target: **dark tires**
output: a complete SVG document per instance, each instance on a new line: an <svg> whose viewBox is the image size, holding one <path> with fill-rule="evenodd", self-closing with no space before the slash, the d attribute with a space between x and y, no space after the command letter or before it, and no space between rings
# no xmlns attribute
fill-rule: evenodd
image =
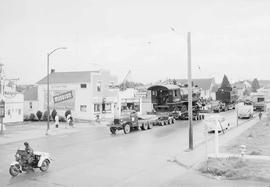
<svg viewBox="0 0 270 187"><path fill-rule="evenodd" d="M14 177L15 177L21 172L19 170L16 166L12 165L14 166L10 166L9 171L10 175Z"/></svg>
<svg viewBox="0 0 270 187"><path fill-rule="evenodd" d="M44 172L48 170L49 168L50 163L49 160L47 160L47 159L43 161L41 166L40 169L43 173Z"/></svg>
<svg viewBox="0 0 270 187"><path fill-rule="evenodd" d="M124 126L124 130L123 128L125 134L126 134L130 133L131 129L131 128L130 124L125 124Z"/></svg>
<svg viewBox="0 0 270 187"><path fill-rule="evenodd" d="M153 127L153 123L149 122L148 125L148 129L152 129Z"/></svg>

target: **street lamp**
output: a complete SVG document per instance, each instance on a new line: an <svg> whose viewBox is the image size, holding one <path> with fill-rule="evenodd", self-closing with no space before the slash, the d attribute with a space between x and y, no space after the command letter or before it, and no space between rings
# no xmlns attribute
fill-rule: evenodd
<svg viewBox="0 0 270 187"><path fill-rule="evenodd" d="M47 54L47 126L46 135L48 135L48 132L50 128L50 121L49 123L50 118L50 114L49 99L49 59L50 55L54 53L55 51L63 49L68 49L65 47L60 47L58 48L57 48L48 53Z"/></svg>

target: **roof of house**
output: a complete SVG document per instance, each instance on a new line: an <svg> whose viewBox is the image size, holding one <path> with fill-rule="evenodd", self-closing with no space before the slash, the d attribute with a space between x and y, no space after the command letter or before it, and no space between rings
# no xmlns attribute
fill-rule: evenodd
<svg viewBox="0 0 270 187"><path fill-rule="evenodd" d="M33 87L32 87L28 89L27 88L24 92L24 99L25 101L29 101L38 100L38 88L39 87L35 86Z"/></svg>
<svg viewBox="0 0 270 187"><path fill-rule="evenodd" d="M176 90L180 88L180 87L176 85L166 84L162 84L158 85L153 85L148 88L148 90L152 90L159 87L160 88L161 87L167 90Z"/></svg>
<svg viewBox="0 0 270 187"><path fill-rule="evenodd" d="M91 73L98 72L100 71L79 71L77 72L56 72L49 74L49 77L50 83L73 83L86 82L90 82L90 77ZM47 76L36 83L38 84L47 84Z"/></svg>
<svg viewBox="0 0 270 187"><path fill-rule="evenodd" d="M209 90L211 88L211 84L215 81L214 80L213 78L206 78L202 79L192 79L192 81L195 87L197 85L198 87L203 89L204 90ZM184 85L184 84L188 84L188 80L186 79L176 79L177 82Z"/></svg>

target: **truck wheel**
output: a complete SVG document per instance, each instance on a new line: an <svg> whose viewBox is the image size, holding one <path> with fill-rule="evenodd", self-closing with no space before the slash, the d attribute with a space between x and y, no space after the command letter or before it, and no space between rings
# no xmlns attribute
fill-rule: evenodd
<svg viewBox="0 0 270 187"><path fill-rule="evenodd" d="M175 123L175 119L172 119L171 123L172 122L173 125Z"/></svg>
<svg viewBox="0 0 270 187"><path fill-rule="evenodd" d="M142 126L142 130L147 130L148 126L147 123L143 123Z"/></svg>
<svg viewBox="0 0 270 187"><path fill-rule="evenodd" d="M148 124L148 129L152 129L153 127L153 125L150 121Z"/></svg>
<svg viewBox="0 0 270 187"><path fill-rule="evenodd" d="M116 129L112 127L111 126L110 130L112 134L115 134L116 133Z"/></svg>
<svg viewBox="0 0 270 187"><path fill-rule="evenodd" d="M124 129L123 129L125 134L126 134L130 133L131 127L129 124L125 124Z"/></svg>

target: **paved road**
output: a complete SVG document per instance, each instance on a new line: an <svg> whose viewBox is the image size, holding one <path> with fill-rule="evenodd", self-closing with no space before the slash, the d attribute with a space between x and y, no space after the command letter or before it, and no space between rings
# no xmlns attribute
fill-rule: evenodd
<svg viewBox="0 0 270 187"><path fill-rule="evenodd" d="M54 160L48 172L42 173L37 170L33 173L24 174L20 175L15 178L10 177L8 171L10 162L14 159L14 154L16 150L23 142L19 143L12 143L0 146L0 186L76 186L159 186L179 175L179 173L184 172L185 168L182 168L173 163L167 161L174 156L188 147L188 125L187 121L178 121L173 125L161 127L156 127L151 130L136 132L126 135L119 131L116 135L111 135L107 127L90 127L87 130L66 135L59 135L29 140L33 148L40 151L49 152L53 156ZM204 139L203 130L203 122L195 122L194 127L194 140L195 144L200 142ZM230 121L235 124L235 114L231 112L222 113Z"/></svg>

